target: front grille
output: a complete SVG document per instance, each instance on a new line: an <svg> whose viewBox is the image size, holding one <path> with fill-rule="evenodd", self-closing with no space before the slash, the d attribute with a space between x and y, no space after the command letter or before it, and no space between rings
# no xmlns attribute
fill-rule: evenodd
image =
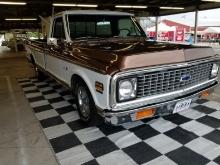
<svg viewBox="0 0 220 165"><path fill-rule="evenodd" d="M157 72L146 73L139 75L138 76L137 97L138 98L156 95L175 91L190 87L201 83L205 81L210 79L210 76L212 68L213 63L203 63L201 64L193 65L188 67L171 69L169 70L165 70ZM190 75L191 76L188 80L182 81L181 82L181 78L186 75Z"/></svg>

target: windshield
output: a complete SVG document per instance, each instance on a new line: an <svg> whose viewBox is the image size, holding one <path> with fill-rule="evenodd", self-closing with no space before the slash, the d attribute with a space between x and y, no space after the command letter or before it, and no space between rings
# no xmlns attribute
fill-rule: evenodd
<svg viewBox="0 0 220 165"><path fill-rule="evenodd" d="M120 37L146 37L145 33L144 32L136 21L135 19L130 16L119 16L99 15L68 15L67 17L69 24L69 32L71 39L77 39L86 37L91 38L101 38Z"/></svg>

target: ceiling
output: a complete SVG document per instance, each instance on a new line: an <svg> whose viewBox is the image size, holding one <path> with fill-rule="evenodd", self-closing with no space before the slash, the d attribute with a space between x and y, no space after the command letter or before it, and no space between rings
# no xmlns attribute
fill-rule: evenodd
<svg viewBox="0 0 220 165"><path fill-rule="evenodd" d="M157 16L188 12L193 11L197 9L202 10L208 9L219 8L220 7L220 3L206 2L199 0L65 0L61 1L57 0L20 0L28 3L23 6L4 5L0 5L0 30L3 30L19 28L38 28L40 20L39 15L44 17L52 15L52 12L56 13L64 10L77 9L88 9L90 8L68 7L53 7L52 3L65 3L86 4L96 4L99 6L93 9L101 10L105 9L106 10L115 10L126 11L134 14L138 16ZM123 9L115 8L115 5L144 5L149 7L142 9ZM29 18L31 17L38 18L38 21L5 21L5 18ZM183 10L163 10L159 8L160 6L177 7L183 7ZM6 1L11 1L9 0L3 0Z"/></svg>

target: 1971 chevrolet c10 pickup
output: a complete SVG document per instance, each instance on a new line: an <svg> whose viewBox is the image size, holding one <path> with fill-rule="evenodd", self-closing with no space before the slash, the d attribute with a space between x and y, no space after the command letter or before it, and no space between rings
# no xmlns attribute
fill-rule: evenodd
<svg viewBox="0 0 220 165"><path fill-rule="evenodd" d="M102 120L113 125L118 125L123 123L160 115L165 115L175 113L189 109L190 105L202 96L209 94L218 83L217 79L219 62L219 56L215 54L212 48L187 45L173 44L148 41L146 36L143 30L134 18L132 14L119 12L107 11L84 11L77 10L73 11L66 11L55 15L51 21L50 31L47 40L27 41L26 46L28 53L37 69L40 78L45 73L71 89L76 101L77 107L81 120L90 125L98 124Z"/></svg>

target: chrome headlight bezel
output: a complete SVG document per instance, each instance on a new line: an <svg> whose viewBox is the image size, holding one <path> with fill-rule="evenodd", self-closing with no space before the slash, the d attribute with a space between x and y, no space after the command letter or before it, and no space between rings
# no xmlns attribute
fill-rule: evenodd
<svg viewBox="0 0 220 165"><path fill-rule="evenodd" d="M217 63L213 63L212 69L211 72L211 78L217 77L218 76L219 66Z"/></svg>
<svg viewBox="0 0 220 165"><path fill-rule="evenodd" d="M130 77L126 78L122 78L118 79L117 84L117 89L116 87L117 92L115 93L117 93L116 98L117 98L117 102L123 102L132 100L136 99L137 89L137 78L135 77ZM124 90L123 92L123 88L124 86ZM129 90L130 87L130 92ZM127 86L127 90L126 88ZM123 93L124 91L124 95Z"/></svg>

